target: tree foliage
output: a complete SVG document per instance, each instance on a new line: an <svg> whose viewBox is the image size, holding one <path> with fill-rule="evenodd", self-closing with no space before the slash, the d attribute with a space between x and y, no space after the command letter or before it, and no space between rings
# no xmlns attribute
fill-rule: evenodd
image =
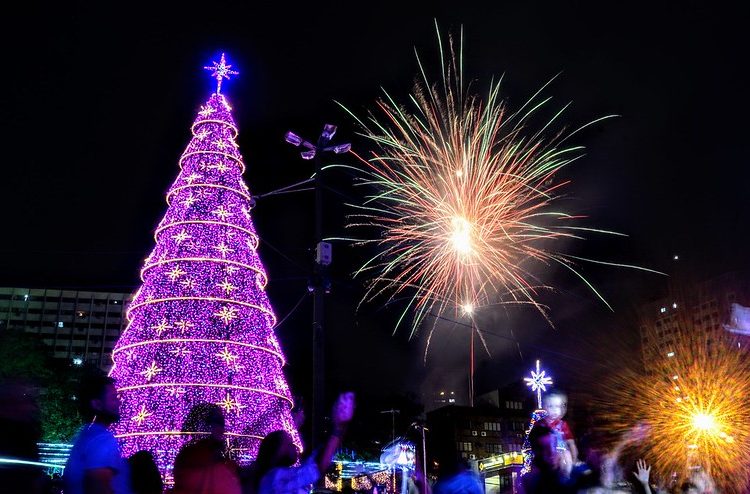
<svg viewBox="0 0 750 494"><path fill-rule="evenodd" d="M7 330L0 333L0 379L7 382L21 382L27 385L23 389L33 390L39 414L42 441L51 442L65 442L71 440L80 422L75 395L76 387L85 368L68 364L52 358L50 350L36 335L16 330Z"/></svg>

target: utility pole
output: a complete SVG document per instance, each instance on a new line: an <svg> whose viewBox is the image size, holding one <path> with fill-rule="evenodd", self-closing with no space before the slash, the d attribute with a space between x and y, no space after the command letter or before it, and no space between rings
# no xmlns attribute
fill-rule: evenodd
<svg viewBox="0 0 750 494"><path fill-rule="evenodd" d="M422 475L423 481L427 486L427 470L426 463L427 465L426 454L426 445L425 432L429 430L424 423L414 422L412 426L420 430L421 434L422 446Z"/></svg>
<svg viewBox="0 0 750 494"><path fill-rule="evenodd" d="M474 336L475 328L474 313L475 309L473 303L464 303L462 307L464 314L468 316L470 320L470 342L469 365L469 406L474 408L474 396L475 392L474 387L474 370L475 366L474 349Z"/></svg>
<svg viewBox="0 0 750 494"><path fill-rule="evenodd" d="M388 409L390 410L384 410L379 412L382 414L391 414L392 418L392 439L391 443L392 445L395 441L395 415L400 413L400 410L392 409Z"/></svg>
<svg viewBox="0 0 750 494"><path fill-rule="evenodd" d="M474 323L472 318L472 322L470 332L470 365L469 388L469 403L470 407L474 407L474 396L475 392L474 387L474 370L475 366L474 355Z"/></svg>
<svg viewBox="0 0 750 494"><path fill-rule="evenodd" d="M313 294L313 381L312 414L312 450L322 444L321 439L323 435L325 411L324 407L325 395L324 389L325 379L325 361L324 350L325 344L324 321L324 294L330 291L330 283L327 277L327 267L331 262L331 244L323 241L323 193L322 164L320 156L323 152L332 152L339 154L348 152L352 146L348 143L329 146L331 140L335 134L337 127L331 124L325 124L315 146L290 131L285 134L285 140L290 144L307 148L299 154L304 160L314 160L315 218L315 262L313 268L313 273L308 288Z"/></svg>

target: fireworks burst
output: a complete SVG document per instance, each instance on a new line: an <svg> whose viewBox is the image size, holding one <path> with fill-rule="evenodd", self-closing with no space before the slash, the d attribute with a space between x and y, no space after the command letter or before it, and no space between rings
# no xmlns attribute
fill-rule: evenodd
<svg viewBox="0 0 750 494"><path fill-rule="evenodd" d="M747 399L750 394L750 356L735 339L717 330L707 330L696 325L687 314L683 314L661 352L647 357L647 371L625 373L616 377L606 401L613 406L608 420L615 430L624 430L638 422L645 422L649 427L650 433L643 446L646 450L646 457L662 479L686 477L689 472L701 468L711 474L722 492L746 492L750 475L750 464L746 461L750 454L750 428L745 417ZM646 335L652 341L658 341L659 334Z"/></svg>
<svg viewBox="0 0 750 494"><path fill-rule="evenodd" d="M369 159L360 158L365 167L363 183L371 192L359 209L351 226L374 228L377 233L361 243L377 244L377 253L355 275L367 274L371 279L364 301L387 295L389 302L405 297L409 300L396 328L402 324L407 314L411 314L411 336L426 318L452 313L455 317L466 303L478 307L502 303L530 304L547 318L546 307L537 301L540 290L550 289L531 272L535 261L545 266L559 264L574 273L604 302L603 298L574 267L574 257L549 249L561 239L579 238L582 232L614 233L574 226L575 217L552 207L564 182L555 181L556 172L582 155L582 147L563 147L564 142L577 131L547 139L542 134L559 119L563 108L537 132L525 133L530 117L550 99L540 99L541 88L520 110L510 114L500 96L500 82L492 82L484 100L464 88L461 53L455 54L451 40L447 57L441 40L442 83L431 85L417 56L423 80L414 87L409 106L399 105L387 92L378 105L379 111L364 121L348 110L364 129L363 135L377 147Z"/></svg>

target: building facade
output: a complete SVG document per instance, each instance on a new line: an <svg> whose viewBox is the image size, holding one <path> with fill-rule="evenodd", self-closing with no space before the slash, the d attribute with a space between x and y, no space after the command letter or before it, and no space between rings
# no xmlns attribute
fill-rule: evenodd
<svg viewBox="0 0 750 494"><path fill-rule="evenodd" d="M522 447L531 412L524 398L504 395L499 392L492 392L477 398L478 406L470 407L451 405L440 408L427 414L427 421L431 439L428 451L430 464L439 471L441 461L462 460L468 462L484 480L486 494L513 492L513 484L523 464Z"/></svg>
<svg viewBox="0 0 750 494"><path fill-rule="evenodd" d="M0 287L0 330L20 330L38 335L46 345L51 348L53 356L58 359L67 359L77 364L89 363L107 371L111 368L111 353L119 336L126 326L125 309L131 298L130 294L120 293L51 289L7 288Z"/></svg>
<svg viewBox="0 0 750 494"><path fill-rule="evenodd" d="M663 360L675 357L675 344L682 332L697 331L707 335L710 341L712 334L718 339L725 331L724 324L728 323L732 303L738 303L745 306L750 306L750 277L747 273L731 272L697 282L685 283L670 290L669 295L643 305L638 311L639 329L641 339L642 357L647 373L658 367Z"/></svg>

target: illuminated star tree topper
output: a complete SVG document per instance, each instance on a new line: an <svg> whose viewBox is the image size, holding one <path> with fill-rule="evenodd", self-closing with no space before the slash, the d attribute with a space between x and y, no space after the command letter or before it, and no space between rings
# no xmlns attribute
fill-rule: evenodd
<svg viewBox="0 0 750 494"><path fill-rule="evenodd" d="M216 93L220 94L221 92L222 79L230 79L229 75L237 75L240 73L231 69L232 65L226 64L225 54L222 53L220 62L212 61L213 65L204 67L205 70L209 70L213 71L211 77L217 79L217 88Z"/></svg>
<svg viewBox="0 0 750 494"><path fill-rule="evenodd" d="M554 384L551 377L547 376L545 371L540 369L540 362L537 358L536 363L536 370L531 369L531 377L523 378L527 385L537 394L538 405L538 409L542 409L542 403L541 396L542 392L546 392L547 390L546 386Z"/></svg>

